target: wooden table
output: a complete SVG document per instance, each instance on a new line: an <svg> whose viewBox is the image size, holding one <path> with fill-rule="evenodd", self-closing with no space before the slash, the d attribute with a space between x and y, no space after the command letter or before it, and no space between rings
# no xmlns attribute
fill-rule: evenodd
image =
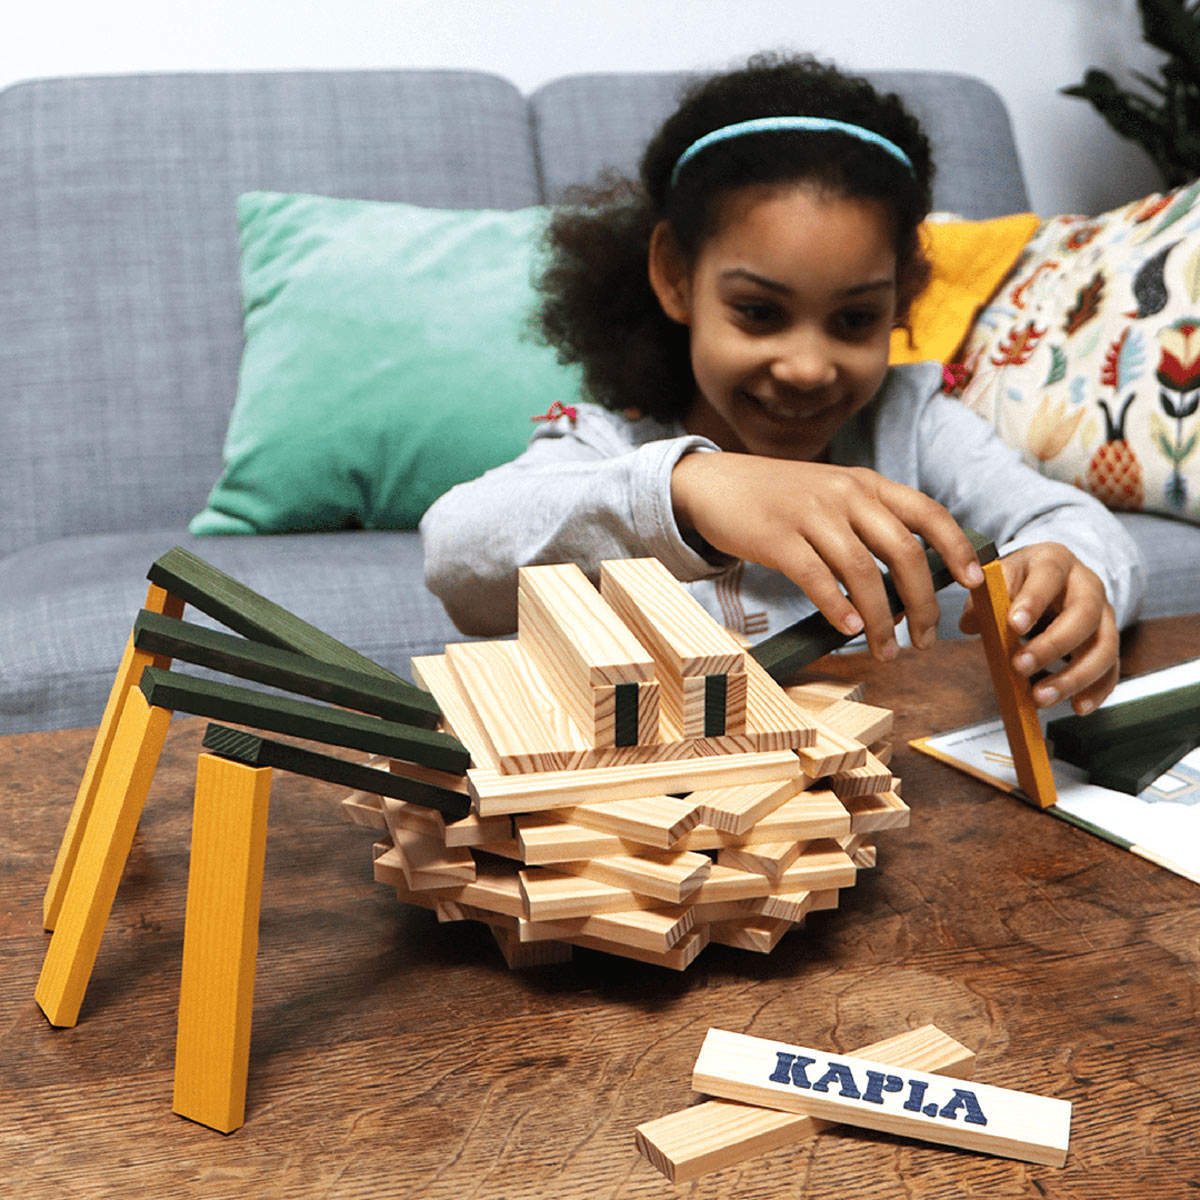
<svg viewBox="0 0 1200 1200"><path fill-rule="evenodd" d="M32 999L48 936L41 930L41 894L91 742L90 730L0 738L0 1194L13 1197L398 1197L447 1198L736 1196L739 1200L980 1196L1176 1200L1200 1187L1200 889L1132 854L1033 810L901 745L894 763L913 813L911 828L879 835L880 867L864 873L839 910L815 915L767 957L711 946L683 975L580 950L574 963L510 975L482 926L436 924L432 914L398 905L391 890L371 881L371 834L341 822L337 788L278 774L273 790L246 1125L228 1138L170 1113L192 783L203 721L173 726L77 1027L52 1030ZM1060 1171L859 1132L834 1133L675 1188L634 1151L634 1126L691 1102L690 1069L709 1025L844 1051L931 1020L978 1051L976 1079L1073 1101L1072 1149ZM857 655L820 664L868 683L868 700L895 708L900 740L959 726L995 712L978 643L958 641L882 668ZM1143 671L1200 653L1200 617L1150 622L1127 642L1126 670Z"/></svg>

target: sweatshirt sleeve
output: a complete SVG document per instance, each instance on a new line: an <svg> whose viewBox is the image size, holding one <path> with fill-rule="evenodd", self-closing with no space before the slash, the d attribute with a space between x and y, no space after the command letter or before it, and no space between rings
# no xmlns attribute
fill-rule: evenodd
<svg viewBox="0 0 1200 1200"><path fill-rule="evenodd" d="M444 494L427 512L420 525L425 557L425 580L463 634L494 637L515 631L517 623L517 570L526 565L575 561L595 583L601 562L614 557L657 556L679 580L690 581L719 574L731 561L720 555L706 558L681 537L670 500L670 473L682 454L717 450L706 438L672 435L639 442L626 418L581 407L575 429L563 418L538 432L522 456Z"/></svg>
<svg viewBox="0 0 1200 1200"><path fill-rule="evenodd" d="M908 381L917 384L908 400L881 417L877 431L882 473L918 488L944 505L959 522L993 537L1001 554L1039 542L1060 542L1102 579L1120 628L1135 620L1143 596L1145 572L1138 548L1117 519L1095 498L1071 485L1047 478L1024 463L1018 451L1006 445L989 423L956 400L945 396L915 371Z"/></svg>

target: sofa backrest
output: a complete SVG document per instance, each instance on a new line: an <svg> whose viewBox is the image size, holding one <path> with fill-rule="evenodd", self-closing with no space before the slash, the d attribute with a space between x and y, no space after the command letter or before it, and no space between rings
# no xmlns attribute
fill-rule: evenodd
<svg viewBox="0 0 1200 1200"><path fill-rule="evenodd" d="M0 95L0 555L60 537L122 530L180 528L202 505L219 472L221 447L234 397L242 341L235 201L240 192L259 189L402 201L431 206L516 208L541 202L608 166L631 171L646 136L671 106L685 77L679 74L582 75L548 84L527 100L505 80L475 71L396 71L185 74L56 79L17 84ZM928 123L942 161L936 203L972 217L1020 210L1027 203L1006 114L994 92L966 76L895 72L872 76L908 96Z"/></svg>

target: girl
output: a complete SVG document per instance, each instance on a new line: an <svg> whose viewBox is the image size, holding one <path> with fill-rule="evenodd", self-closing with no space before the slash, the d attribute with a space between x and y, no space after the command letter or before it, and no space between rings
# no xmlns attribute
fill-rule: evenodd
<svg viewBox="0 0 1200 1200"><path fill-rule="evenodd" d="M580 362L588 403L540 426L522 457L446 494L422 521L427 581L464 633L496 636L516 628L516 570L524 564L576 561L594 580L604 558L654 555L724 624L758 639L817 609L847 634L863 633L876 658L893 658L898 648L878 563L890 569L903 600L910 642L923 649L937 637L938 605L918 536L936 548L964 588L978 587L983 575L958 521L989 534L1003 548L1013 627L1023 635L1043 621L1013 660L1024 676L1067 660L1033 692L1043 707L1072 696L1076 712L1091 711L1116 683L1118 626L1133 618L1141 588L1138 553L1115 519L1092 498L1028 470L979 417L943 395L938 364L888 369L889 339L930 274L917 231L930 206L932 168L928 142L899 100L811 59L762 57L692 88L643 153L639 183L613 181L557 214L550 227L551 263L543 279L542 330L564 361ZM976 631L969 598L959 627Z"/></svg>

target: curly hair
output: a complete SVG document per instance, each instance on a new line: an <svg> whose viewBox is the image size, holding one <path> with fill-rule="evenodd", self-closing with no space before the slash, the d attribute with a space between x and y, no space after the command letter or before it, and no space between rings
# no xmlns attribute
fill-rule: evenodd
<svg viewBox="0 0 1200 1200"><path fill-rule="evenodd" d="M542 339L556 349L560 362L581 364L586 398L616 411L631 410L667 420L682 417L694 397L687 328L670 320L661 308L646 276L651 235L658 222L667 221L689 269L721 218L722 203L736 188L802 182L834 195L881 201L891 221L897 257L897 323L903 325L912 302L928 282L930 267L920 242L919 225L930 209L933 167L928 140L898 95L879 93L869 82L807 56L767 55L753 56L744 67L694 82L644 150L637 181L608 174L594 186L573 189L552 216L547 232L548 264L539 281L542 302L534 322ZM871 130L899 145L911 161L912 169L872 145L845 133L750 133L724 142L688 160L673 184L670 176L684 151L703 135L728 125L758 117L795 114L832 118Z"/></svg>

